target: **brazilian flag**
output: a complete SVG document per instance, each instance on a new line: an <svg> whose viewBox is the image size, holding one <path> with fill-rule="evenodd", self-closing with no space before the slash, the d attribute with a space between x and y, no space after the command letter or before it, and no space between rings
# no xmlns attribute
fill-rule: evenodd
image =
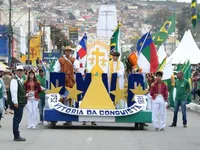
<svg viewBox="0 0 200 150"><path fill-rule="evenodd" d="M174 14L170 16L167 21L166 20L159 31L154 37L153 35L154 44L159 46L164 42L165 42L168 37L168 35L173 34L171 33L175 32L175 25L176 15Z"/></svg>
<svg viewBox="0 0 200 150"><path fill-rule="evenodd" d="M197 0L192 0L191 5L191 19L193 27L195 28L197 24L197 18L198 20L197 13Z"/></svg>
<svg viewBox="0 0 200 150"><path fill-rule="evenodd" d="M120 27L123 25L119 23L116 29L115 30L115 31L112 36L110 42L110 54L113 52L119 52L121 55L120 42L119 44L120 36Z"/></svg>

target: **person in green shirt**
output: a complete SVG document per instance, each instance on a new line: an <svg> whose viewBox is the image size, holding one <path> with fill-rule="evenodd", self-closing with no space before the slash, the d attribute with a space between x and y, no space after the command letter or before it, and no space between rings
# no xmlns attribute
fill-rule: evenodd
<svg viewBox="0 0 200 150"><path fill-rule="evenodd" d="M40 97L38 108L39 107L40 118L40 122L39 125L42 125L43 123L43 112L45 105L45 92L43 91L39 93L39 97ZM45 77L43 69L39 69L39 75L37 77L38 82L39 81L42 88L43 89L45 89L46 85L46 77Z"/></svg>
<svg viewBox="0 0 200 150"><path fill-rule="evenodd" d="M177 78L178 78L175 82L176 94L174 107L174 111L173 122L170 126L171 127L176 127L177 123L177 118L179 107L181 106L182 113L183 117L182 116L183 120L183 127L186 128L187 126L187 118L186 111L187 97L190 91L190 85L188 81L189 80L187 80L183 77L183 73L181 70L179 73L178 71Z"/></svg>

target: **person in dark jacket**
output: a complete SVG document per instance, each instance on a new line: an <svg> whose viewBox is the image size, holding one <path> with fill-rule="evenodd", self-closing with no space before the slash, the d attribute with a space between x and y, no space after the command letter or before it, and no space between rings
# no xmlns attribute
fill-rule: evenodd
<svg viewBox="0 0 200 150"><path fill-rule="evenodd" d="M24 72L22 66L17 66L16 69L16 74L11 81L10 85L10 89L12 101L14 108L13 126L13 129L14 141L26 141L26 139L20 136L19 127L19 125L22 119L23 115L23 110L26 104L26 93L24 85L22 80L22 76Z"/></svg>

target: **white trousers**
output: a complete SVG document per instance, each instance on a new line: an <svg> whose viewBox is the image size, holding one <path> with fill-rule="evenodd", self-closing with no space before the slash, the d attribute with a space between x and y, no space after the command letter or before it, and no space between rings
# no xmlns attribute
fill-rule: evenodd
<svg viewBox="0 0 200 150"><path fill-rule="evenodd" d="M149 92L147 95L147 110L152 110L152 98Z"/></svg>
<svg viewBox="0 0 200 150"><path fill-rule="evenodd" d="M28 127L35 127L37 124L37 118L38 104L38 100L34 99L29 99L27 100L27 104L28 118Z"/></svg>
<svg viewBox="0 0 200 150"><path fill-rule="evenodd" d="M162 95L157 95L155 99L154 101L153 99L152 108L152 114L154 127L160 129L165 128L166 124L166 107L164 99ZM160 118L160 122L159 120Z"/></svg>

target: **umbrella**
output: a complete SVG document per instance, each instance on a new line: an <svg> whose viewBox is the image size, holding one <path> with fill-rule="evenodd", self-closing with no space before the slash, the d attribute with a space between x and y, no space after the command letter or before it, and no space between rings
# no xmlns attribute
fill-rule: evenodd
<svg viewBox="0 0 200 150"><path fill-rule="evenodd" d="M36 69L37 71L37 68L35 66L31 65L23 65L21 66L25 69L24 70Z"/></svg>
<svg viewBox="0 0 200 150"><path fill-rule="evenodd" d="M0 71L7 71L8 66L4 64L1 62L0 63Z"/></svg>

